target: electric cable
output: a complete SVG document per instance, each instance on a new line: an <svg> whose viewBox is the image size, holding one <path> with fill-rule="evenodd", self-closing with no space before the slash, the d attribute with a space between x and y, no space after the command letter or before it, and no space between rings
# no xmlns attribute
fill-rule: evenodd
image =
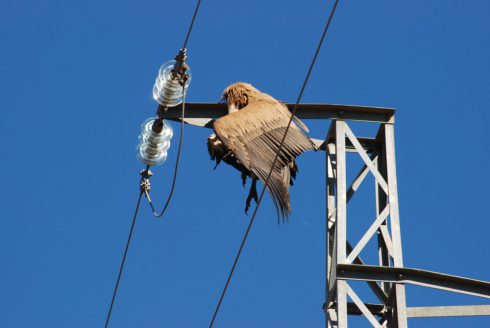
<svg viewBox="0 0 490 328"><path fill-rule="evenodd" d="M198 0L193 16L187 33L182 49L185 49L187 45L191 32L193 28L194 24L199 8L200 8L201 0Z"/></svg>
<svg viewBox="0 0 490 328"><path fill-rule="evenodd" d="M147 192L142 189L140 191L136 208L127 242L118 275L110 306L105 323L105 328L109 327L108 326L113 307L117 293L118 288L125 262L130 243L137 217L141 201L143 194L146 194L153 213L155 216L160 217L164 214L172 198L176 184L178 169L179 166L183 141L184 129L185 100L186 94L184 84L183 89L182 115L181 128L178 152L174 172L173 182L169 196L163 209L160 214L156 213ZM190 35L192 31L197 14L202 0L198 0L183 46L182 51L186 48ZM147 166L146 171L149 171L149 166Z"/></svg>
<svg viewBox="0 0 490 328"><path fill-rule="evenodd" d="M275 156L274 160L259 198L240 246L223 290L220 297L209 326L211 328L213 325L230 282L240 256L254 222L258 210L266 190L270 181L271 176L277 160L284 144L285 139L304 92L313 68L322 45L331 22L336 10L339 0L336 0L333 6L314 55L308 71L294 107L291 113L291 116L280 144Z"/></svg>
<svg viewBox="0 0 490 328"><path fill-rule="evenodd" d="M161 212L159 214L155 209L153 203L150 198L147 198L151 209L155 217L160 218L164 215L173 196L176 184L179 166L181 155L183 141L184 129L185 121L184 123L185 113L185 104L186 90L183 84L182 114L181 115L181 129L179 139L179 144L178 149L174 171L173 179L171 189L169 195ZM185 40L183 45L182 50L185 50L193 28L200 6L202 0L198 0Z"/></svg>
<svg viewBox="0 0 490 328"><path fill-rule="evenodd" d="M129 234L124 253L122 261L120 267L116 283L111 302L109 310L107 314L107 316L105 324L105 328L109 327L108 326L114 303L118 289L119 284L124 266L128 251L132 236L136 221L139 209L142 196L144 192L145 191L141 190L138 199L137 204L133 218L133 219Z"/></svg>
<svg viewBox="0 0 490 328"><path fill-rule="evenodd" d="M184 121L185 117L186 91L183 86L183 95L182 108L181 121L181 125L178 150L176 160L174 171L172 184L170 192L166 202L160 214L155 209L151 200L148 196L148 202L155 217L160 218L164 215L173 196L176 184L179 166L181 156L181 152L183 143L184 129L185 123Z"/></svg>

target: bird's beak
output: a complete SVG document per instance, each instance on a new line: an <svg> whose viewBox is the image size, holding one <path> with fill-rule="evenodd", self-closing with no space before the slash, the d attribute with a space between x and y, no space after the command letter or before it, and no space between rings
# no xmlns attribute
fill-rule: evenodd
<svg viewBox="0 0 490 328"><path fill-rule="evenodd" d="M228 113L230 114L235 112L238 111L238 110L235 105L234 103L228 103Z"/></svg>

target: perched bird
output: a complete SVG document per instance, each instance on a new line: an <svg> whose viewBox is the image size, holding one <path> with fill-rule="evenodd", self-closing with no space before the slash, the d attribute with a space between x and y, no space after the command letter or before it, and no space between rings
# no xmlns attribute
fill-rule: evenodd
<svg viewBox="0 0 490 328"><path fill-rule="evenodd" d="M238 82L227 87L222 96L228 107L228 114L214 121L214 133L208 139L208 150L212 160L216 161L216 166L222 161L234 167L241 172L242 182L245 187L246 177L251 177L252 183L246 202L245 213L249 210L251 199L258 201L256 183L258 178L265 184L291 115L286 105L267 94L261 92L248 83ZM289 187L298 170L295 159L299 155L305 151L318 149L315 145L300 129L296 124L292 122L275 165L267 188L275 205L278 215L287 219L291 211ZM306 126L294 116L294 120L304 131L309 132Z"/></svg>

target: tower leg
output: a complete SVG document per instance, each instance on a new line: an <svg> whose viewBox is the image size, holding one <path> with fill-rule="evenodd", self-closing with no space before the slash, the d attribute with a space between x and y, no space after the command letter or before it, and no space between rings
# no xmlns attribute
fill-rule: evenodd
<svg viewBox="0 0 490 328"><path fill-rule="evenodd" d="M405 299L405 285L397 283L366 281L380 301L380 304L366 304L348 284L349 277L343 275L349 266L357 266L360 270L364 264L360 257L360 253L377 231L379 267L403 267L400 227L399 219L393 123L381 123L373 148L367 144L371 138L358 139L344 120L338 119L333 121L326 140L327 146L327 194L326 198L327 206L326 238L327 272L325 309L326 317L326 327L347 328L349 314L362 315L375 327L407 328L407 313ZM354 248L347 240L347 204L369 172L375 176L376 214L374 221ZM365 164L348 189L346 183L346 150L358 152ZM354 302L348 303L348 298Z"/></svg>
<svg viewBox="0 0 490 328"><path fill-rule="evenodd" d="M335 130L336 136L335 141L336 147L336 164L337 168L336 173L336 222L335 226L336 244L336 265L346 263L346 245L347 241L346 236L347 221L346 202L346 158L345 153L346 149L345 140L345 123L342 119L335 122ZM337 309L337 320L339 328L347 328L347 282L344 280L337 279L336 289L337 293L336 305Z"/></svg>
<svg viewBox="0 0 490 328"><path fill-rule="evenodd" d="M403 267L403 263L402 248L400 228L397 183L396 169L395 152L394 131L394 127L392 123L387 123L380 126L384 131L384 153L386 160L386 178L388 185L388 189L389 193L388 198L390 209L390 219L391 233L393 244L393 263L395 267ZM395 298L393 301L394 317L396 323L396 327L401 328L407 328L406 303L405 287L404 284L395 283L393 287L395 289L394 294Z"/></svg>
<svg viewBox="0 0 490 328"><path fill-rule="evenodd" d="M326 327L329 328L337 328L337 319L336 310L333 306L336 296L336 280L335 276L336 260L335 224L336 220L335 195L336 175L336 160L335 143L328 143L326 149L326 183L327 189L326 202L327 206L326 211L326 253L327 257L326 278L327 278L325 283L326 289L324 308L325 313Z"/></svg>

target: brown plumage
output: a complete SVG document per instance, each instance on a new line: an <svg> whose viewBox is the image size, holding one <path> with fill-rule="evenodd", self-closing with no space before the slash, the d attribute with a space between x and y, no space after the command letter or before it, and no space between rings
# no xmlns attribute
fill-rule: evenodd
<svg viewBox="0 0 490 328"><path fill-rule="evenodd" d="M252 179L252 185L246 203L246 213L253 198L257 202L256 182L258 178L265 184L276 154L287 127L291 115L285 105L267 94L261 92L248 83L238 82L226 88L222 98L227 102L229 114L218 119L214 123L215 134L211 135L208 140L208 148L211 158L216 161L216 166L222 161L234 167L242 173L242 179L244 186L247 175ZM297 169L295 158L305 151L317 149L314 143L292 122L282 148L275 165L269 183L268 188L276 209L283 219L288 217L291 212L289 187L296 175ZM293 118L304 130L309 131L299 119Z"/></svg>

